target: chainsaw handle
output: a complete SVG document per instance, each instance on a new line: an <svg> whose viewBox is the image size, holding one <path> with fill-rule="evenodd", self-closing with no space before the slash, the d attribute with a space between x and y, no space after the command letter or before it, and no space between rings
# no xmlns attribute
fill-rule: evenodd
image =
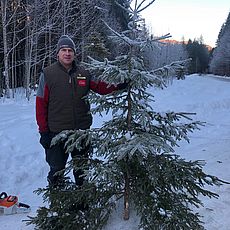
<svg viewBox="0 0 230 230"><path fill-rule="evenodd" d="M7 198L7 193L6 192L2 192L0 195L0 199L4 199Z"/></svg>
<svg viewBox="0 0 230 230"><path fill-rule="evenodd" d="M16 203L18 200L19 199L15 196L11 196L11 195L7 197L7 202L12 202Z"/></svg>
<svg viewBox="0 0 230 230"><path fill-rule="evenodd" d="M19 203L18 205L19 207L23 207L29 209L31 207L28 205L23 203Z"/></svg>

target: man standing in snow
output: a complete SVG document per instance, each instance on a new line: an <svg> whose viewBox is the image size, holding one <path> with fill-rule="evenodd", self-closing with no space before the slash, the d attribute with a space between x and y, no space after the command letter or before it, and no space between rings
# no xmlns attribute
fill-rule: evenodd
<svg viewBox="0 0 230 230"><path fill-rule="evenodd" d="M110 87L105 83L101 81L94 81L88 71L87 71L75 61L75 53L76 55L75 45L72 39L67 34L60 37L57 46L57 62L44 69L41 74L36 99L36 118L40 134L40 144L44 147L46 155L46 160L50 168L47 179L48 179L49 185L57 185L61 178L61 176L55 173L64 169L69 155L65 153L64 144L57 144L53 146L50 146L52 138L62 131L67 130L89 129L92 123L92 117L90 113L90 109L89 102L84 98L88 93L91 90L102 95L111 93L116 90L123 89L127 86L125 83ZM75 149L71 154L72 158L79 156L87 156L89 150L89 146L79 150ZM82 185L83 181L82 175L82 171L74 171L75 180L77 185Z"/></svg>

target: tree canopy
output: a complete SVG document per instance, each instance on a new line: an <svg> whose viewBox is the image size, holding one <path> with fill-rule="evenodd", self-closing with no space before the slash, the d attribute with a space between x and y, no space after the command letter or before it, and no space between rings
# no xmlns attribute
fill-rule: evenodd
<svg viewBox="0 0 230 230"><path fill-rule="evenodd" d="M225 23L222 26L219 33L216 45L216 47L213 52L212 54L212 58L210 64L210 71L215 74L219 75L223 75L230 76L230 11L229 13Z"/></svg>

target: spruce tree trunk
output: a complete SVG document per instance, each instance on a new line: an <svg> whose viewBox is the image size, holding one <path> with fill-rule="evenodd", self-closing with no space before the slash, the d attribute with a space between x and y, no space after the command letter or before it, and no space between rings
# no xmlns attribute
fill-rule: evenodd
<svg viewBox="0 0 230 230"><path fill-rule="evenodd" d="M129 203L130 183L129 175L128 170L124 173L125 186L124 191L124 217L123 215L124 220L128 220L129 218ZM128 93L127 97L128 105L127 122L128 129L130 130L131 126L131 121L132 117L131 110L131 94L130 89L128 89ZM126 159L125 165L128 165L128 155Z"/></svg>
<svg viewBox="0 0 230 230"><path fill-rule="evenodd" d="M128 172L125 172L124 177L125 177L125 181L124 196L124 217L123 215L124 220L128 220L129 218L129 195L130 191L129 186L129 176Z"/></svg>

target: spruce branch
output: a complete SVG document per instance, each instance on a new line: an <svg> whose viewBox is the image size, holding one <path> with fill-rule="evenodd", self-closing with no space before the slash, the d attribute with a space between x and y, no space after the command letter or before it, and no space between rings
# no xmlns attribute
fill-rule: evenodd
<svg viewBox="0 0 230 230"><path fill-rule="evenodd" d="M146 0L142 0L140 4L139 2L139 5L136 7L134 8L136 9L138 14L143 11L155 2L155 0L151 0L150 2L145 5L147 6L143 6L141 9L141 7L144 2L146 2ZM135 1L137 2L138 0Z"/></svg>

